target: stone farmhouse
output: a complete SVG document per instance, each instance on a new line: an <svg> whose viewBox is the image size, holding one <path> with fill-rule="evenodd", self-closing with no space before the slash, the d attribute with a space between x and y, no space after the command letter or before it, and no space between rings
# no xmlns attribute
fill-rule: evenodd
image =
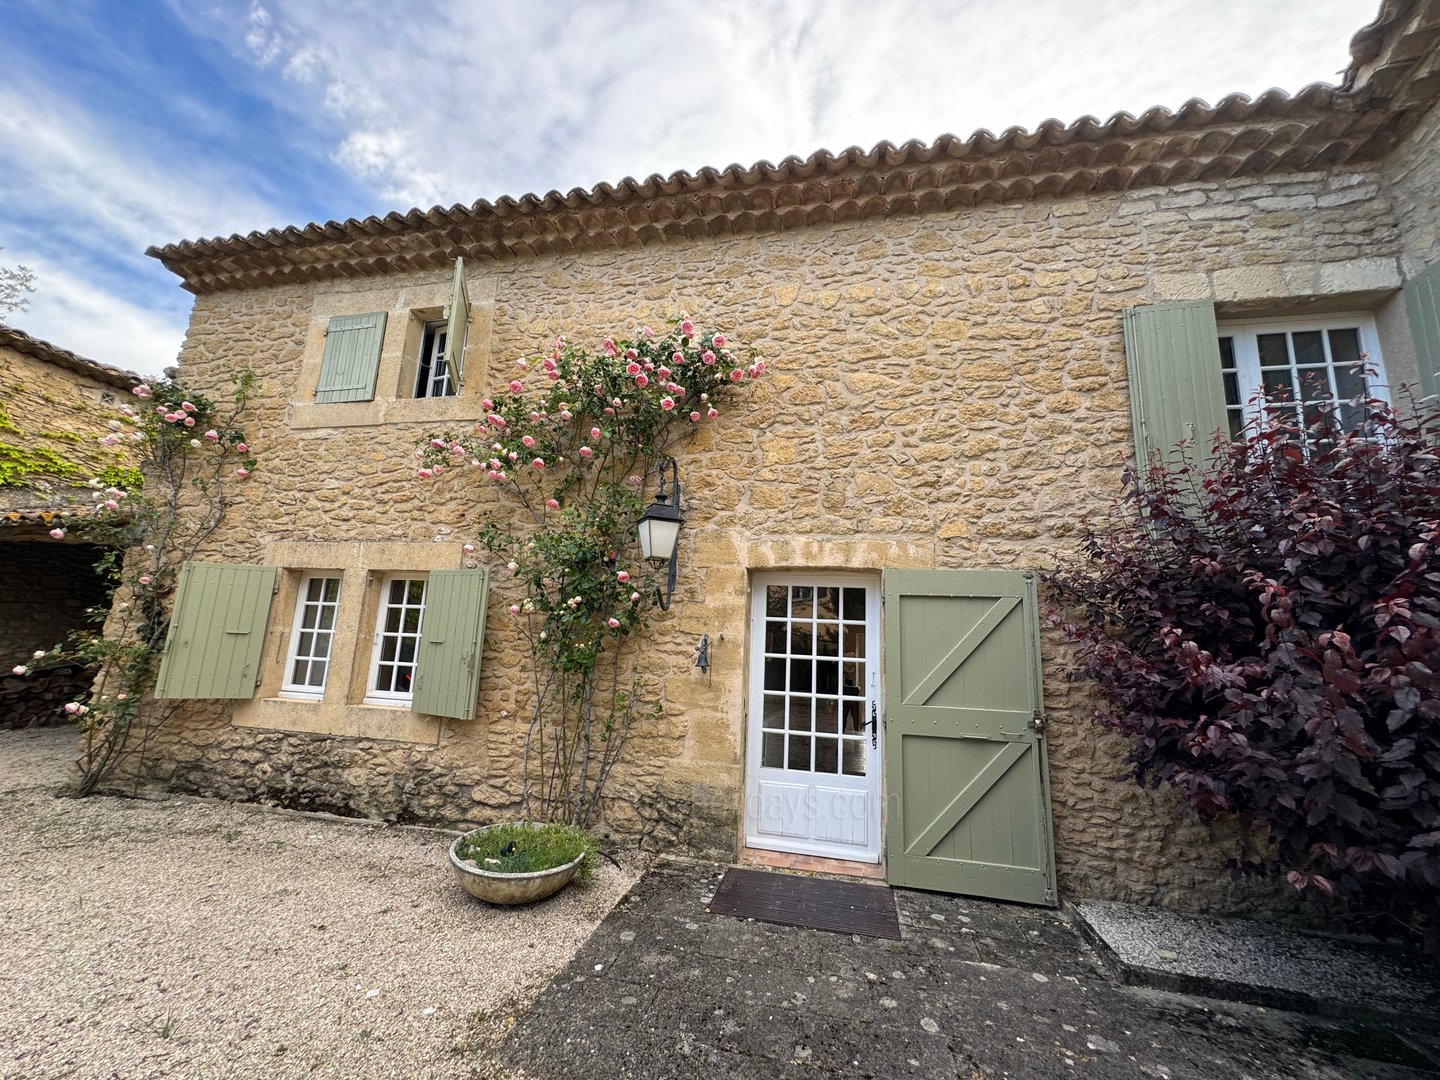
<svg viewBox="0 0 1440 1080"><path fill-rule="evenodd" d="M261 388L244 422L262 462L187 590L226 615L219 643L178 604L165 696L192 699L152 744L149 781L178 790L396 820L483 824L518 814L527 658L504 610L513 598L462 546L492 496L479 485L417 486L412 449L432 431L482 419L481 399L557 335L600 337L688 313L762 350L773 376L678 453L687 501L674 606L651 630L642 664L660 687L664 716L637 734L610 789L604 831L700 856L835 867L904 884L1047 904L1066 894L1235 910L1259 899L1217 878L1218 839L1175 812L1173 799L1123 780L1123 744L1093 724L1084 688L1068 682L1066 644L1039 619L1035 573L1075 547L1087 516L1117 496L1124 457L1244 423L1260 390L1298 389L1306 401L1343 402L1361 388L1351 364L1368 354L1378 394L1436 393L1440 317L1440 0L1389 0L1357 36L1341 83L1111 117L766 163L152 248L196 298L181 367L188 384L217 395L231 365L251 366ZM447 591L467 572L484 586L444 603L464 633L416 651L427 586L439 571ZM693 665L700 637L709 635L708 672ZM222 646L234 654L228 667L201 661Z"/></svg>
<svg viewBox="0 0 1440 1080"><path fill-rule="evenodd" d="M87 626L86 611L106 602L106 584L93 570L104 550L68 537L58 545L48 534L93 509L92 491L84 481L130 465L124 448L108 448L99 443L139 376L80 356L6 325L0 325L0 582L0 666L0 727L26 726L65 718L57 706L81 696L90 678L74 664L49 665L25 678L10 677L11 668L30 660L34 652L65 642L70 631Z"/></svg>

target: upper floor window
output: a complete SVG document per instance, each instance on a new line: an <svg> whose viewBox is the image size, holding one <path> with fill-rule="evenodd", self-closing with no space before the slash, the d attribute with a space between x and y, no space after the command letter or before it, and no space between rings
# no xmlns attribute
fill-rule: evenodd
<svg viewBox="0 0 1440 1080"><path fill-rule="evenodd" d="M336 622L340 584L339 577L309 576L301 582L292 629L285 676L281 690L284 695L319 699L323 694L329 668Z"/></svg>
<svg viewBox="0 0 1440 1080"><path fill-rule="evenodd" d="M1368 395L1387 400L1384 371L1373 320L1363 315L1239 322L1219 325L1219 346L1229 432L1233 436L1262 415L1307 430L1328 417L1340 431L1353 431L1364 421L1365 409L1353 401Z"/></svg>
<svg viewBox="0 0 1440 1080"><path fill-rule="evenodd" d="M443 321L425 323L417 366L417 376L414 394L416 398L454 396L458 388L452 377L447 357L447 323Z"/></svg>

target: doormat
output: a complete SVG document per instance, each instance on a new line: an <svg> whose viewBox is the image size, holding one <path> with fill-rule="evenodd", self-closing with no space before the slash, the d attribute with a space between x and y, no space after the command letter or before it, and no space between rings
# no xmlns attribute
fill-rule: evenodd
<svg viewBox="0 0 1440 1080"><path fill-rule="evenodd" d="M901 938L893 894L890 887L859 882L807 877L749 869L732 868L726 872L707 909L711 913L754 919L768 923L895 940Z"/></svg>

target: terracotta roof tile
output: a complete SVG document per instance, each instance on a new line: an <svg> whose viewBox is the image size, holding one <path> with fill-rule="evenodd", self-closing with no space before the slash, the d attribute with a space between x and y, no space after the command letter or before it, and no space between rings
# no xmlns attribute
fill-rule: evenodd
<svg viewBox="0 0 1440 1080"><path fill-rule="evenodd" d="M144 380L138 374L94 361L40 339L35 338L11 326L0 324L0 345L72 372L127 390Z"/></svg>
<svg viewBox="0 0 1440 1080"><path fill-rule="evenodd" d="M983 203L1335 167L1376 160L1440 97L1440 0L1383 0L1377 19L1357 33L1341 87L1313 83L1292 96L1274 88L1254 98L1232 93L1213 105L1193 98L1174 111L1156 106L1136 116L1121 112L1104 121L1088 115L1068 124L1046 119L1033 132L1014 126L997 135L982 129L963 139L946 133L929 144L916 140L811 155L645 178L476 203L177 243L148 249L195 292L332 278L349 278L442 267L459 255L475 261L658 242L670 238L757 232L871 217L961 208Z"/></svg>

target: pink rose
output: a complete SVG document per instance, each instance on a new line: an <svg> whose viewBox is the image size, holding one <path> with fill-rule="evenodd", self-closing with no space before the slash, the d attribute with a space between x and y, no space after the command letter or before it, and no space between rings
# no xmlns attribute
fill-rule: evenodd
<svg viewBox="0 0 1440 1080"><path fill-rule="evenodd" d="M243 467L241 467L236 469L234 474L237 478L242 480L246 479L251 475L249 470Z"/></svg>
<svg viewBox="0 0 1440 1080"><path fill-rule="evenodd" d="M598 427L592 427L590 432L592 439L597 441L601 439L602 435L602 430Z"/></svg>
<svg viewBox="0 0 1440 1080"><path fill-rule="evenodd" d="M612 617L608 619L607 625L612 629L617 629L621 625L618 619Z"/></svg>
<svg viewBox="0 0 1440 1080"><path fill-rule="evenodd" d="M417 471L417 478L426 479L433 476L432 470L428 468L422 468Z"/></svg>
<svg viewBox="0 0 1440 1080"><path fill-rule="evenodd" d="M528 448L535 446L535 441L533 437L528 434L522 437L522 444Z"/></svg>
<svg viewBox="0 0 1440 1080"><path fill-rule="evenodd" d="M183 422L185 427L193 428L196 424L196 419L192 416L185 416Z"/></svg>
<svg viewBox="0 0 1440 1080"><path fill-rule="evenodd" d="M712 338L712 343L715 348L723 348L726 344L726 339L723 334L717 334Z"/></svg>
<svg viewBox="0 0 1440 1080"><path fill-rule="evenodd" d="M667 396L661 399L660 404L663 410L668 411L673 410L675 406L675 402L673 398Z"/></svg>
<svg viewBox="0 0 1440 1080"><path fill-rule="evenodd" d="M545 467L545 463L543 459L538 456L531 461L531 466L537 470L543 470Z"/></svg>
<svg viewBox="0 0 1440 1080"><path fill-rule="evenodd" d="M521 607L517 604L511 604L508 610L511 614L518 616L521 612Z"/></svg>
<svg viewBox="0 0 1440 1080"><path fill-rule="evenodd" d="M707 350L701 355L702 362L707 365L711 365L715 364L717 359L715 354L711 351Z"/></svg>
<svg viewBox="0 0 1440 1080"><path fill-rule="evenodd" d="M152 393L151 389L148 385L140 384L131 389L132 394L139 398L147 398L151 397Z"/></svg>
<svg viewBox="0 0 1440 1080"><path fill-rule="evenodd" d="M559 501L554 498L548 498L545 504L548 510L559 510Z"/></svg>
<svg viewBox="0 0 1440 1080"><path fill-rule="evenodd" d="M712 420L718 417L718 411L715 407L710 407L707 412L707 417Z"/></svg>
<svg viewBox="0 0 1440 1080"><path fill-rule="evenodd" d="M626 571L622 570L617 573L616 577L618 582L623 583L630 581L630 574Z"/></svg>
<svg viewBox="0 0 1440 1080"><path fill-rule="evenodd" d="M563 421L570 421L573 417L573 413L567 409L562 409L560 416Z"/></svg>
<svg viewBox="0 0 1440 1080"><path fill-rule="evenodd" d="M28 673L28 669L22 665L17 665L12 668L12 675L19 676L23 676Z"/></svg>
<svg viewBox="0 0 1440 1080"><path fill-rule="evenodd" d="M502 429L506 427L506 421L501 417L492 413L487 416L487 422L498 429Z"/></svg>
<svg viewBox="0 0 1440 1080"><path fill-rule="evenodd" d="M630 598L630 602L633 603L637 602L640 598L640 593L636 592L632 592Z"/></svg>
<svg viewBox="0 0 1440 1080"><path fill-rule="evenodd" d="M613 356L617 355L618 351L613 341L607 338L601 343L604 350L608 355Z"/></svg>
<svg viewBox="0 0 1440 1080"><path fill-rule="evenodd" d="M642 369L639 363L633 361L626 365L626 374L632 376L639 375Z"/></svg>
<svg viewBox="0 0 1440 1080"><path fill-rule="evenodd" d="M444 441L437 438L432 438L430 441L430 446L435 449L443 449L447 446Z"/></svg>
<svg viewBox="0 0 1440 1080"><path fill-rule="evenodd" d="M579 456L584 459L588 459L592 456L593 452L589 446L581 446L578 451Z"/></svg>
<svg viewBox="0 0 1440 1080"><path fill-rule="evenodd" d="M687 337L694 335L694 323L687 318L682 320L680 324L680 330L683 335Z"/></svg>
<svg viewBox="0 0 1440 1080"><path fill-rule="evenodd" d="M192 413L196 411L196 406L188 401L182 402L181 409L187 413Z"/></svg>
<svg viewBox="0 0 1440 1080"><path fill-rule="evenodd" d="M732 370L729 375L730 380L737 383L743 380L744 376L744 372L740 369L737 368Z"/></svg>
<svg viewBox="0 0 1440 1080"><path fill-rule="evenodd" d="M462 546L462 551L467 554L474 553L476 549L474 544L467 543Z"/></svg>
<svg viewBox="0 0 1440 1080"><path fill-rule="evenodd" d="M64 538L65 534L64 530L60 528L55 528L49 531L49 535L56 540L60 540Z"/></svg>
<svg viewBox="0 0 1440 1080"><path fill-rule="evenodd" d="M635 377L635 382L636 386L643 389L648 385L649 381L648 376L644 372Z"/></svg>
<svg viewBox="0 0 1440 1080"><path fill-rule="evenodd" d="M647 338L652 338L656 336L656 331L648 325L642 325L641 330L641 335Z"/></svg>
<svg viewBox="0 0 1440 1080"><path fill-rule="evenodd" d="M218 441L219 437L218 433L214 430L209 430L204 433L204 438L213 443Z"/></svg>
<svg viewBox="0 0 1440 1080"><path fill-rule="evenodd" d="M614 416L615 412L614 408L608 406L603 409L604 415L609 416Z"/></svg>
<svg viewBox="0 0 1440 1080"><path fill-rule="evenodd" d="M521 394L524 390L523 384L518 380L513 380L508 384L508 388L512 394Z"/></svg>
<svg viewBox="0 0 1440 1080"><path fill-rule="evenodd" d="M80 703L74 702L65 703L64 710L69 714L74 715L79 714L81 707Z"/></svg>
<svg viewBox="0 0 1440 1080"><path fill-rule="evenodd" d="M147 586L151 584L153 579L150 575L141 575L137 580L139 585Z"/></svg>
<svg viewBox="0 0 1440 1080"><path fill-rule="evenodd" d="M698 423L701 418L701 414L697 411L691 411L689 415L689 420L693 423Z"/></svg>
<svg viewBox="0 0 1440 1080"><path fill-rule="evenodd" d="M662 366L656 371L656 375L662 380L669 380L671 375L671 369Z"/></svg>
<svg viewBox="0 0 1440 1080"><path fill-rule="evenodd" d="M248 448L247 444L243 442L238 442L235 447L236 451L243 454L248 452Z"/></svg>
<svg viewBox="0 0 1440 1080"><path fill-rule="evenodd" d="M677 351L672 354L671 360L674 365L679 366L684 363L684 357L682 353Z"/></svg>

